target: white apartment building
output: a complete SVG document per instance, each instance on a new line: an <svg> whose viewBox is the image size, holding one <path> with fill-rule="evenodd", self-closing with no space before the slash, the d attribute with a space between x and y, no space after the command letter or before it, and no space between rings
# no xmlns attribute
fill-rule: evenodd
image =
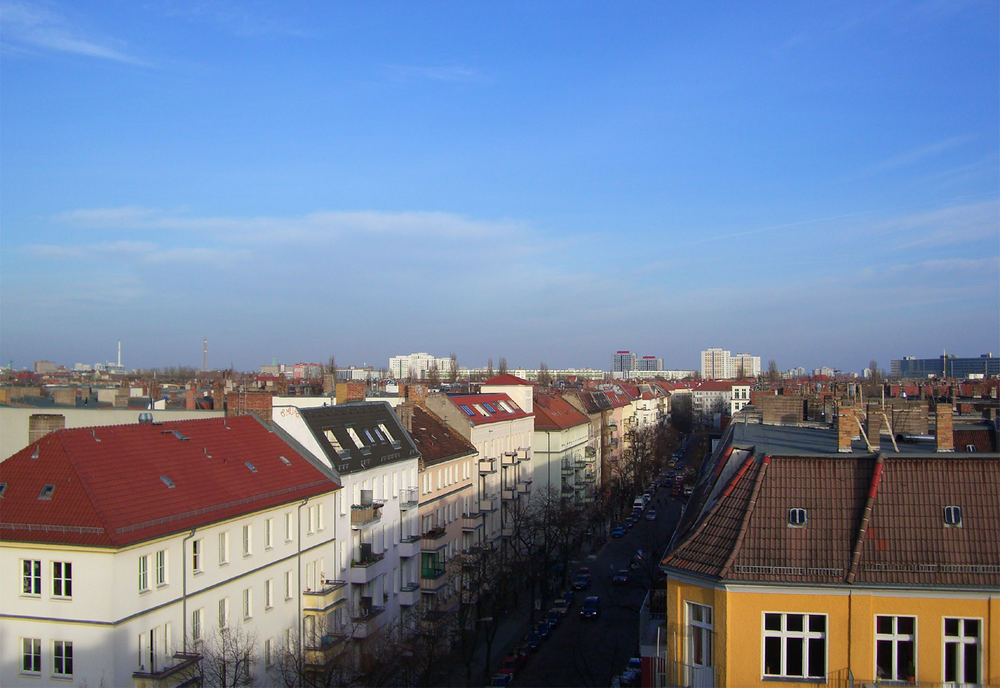
<svg viewBox="0 0 1000 688"><path fill-rule="evenodd" d="M734 416L738 412L746 406L750 404L750 395L751 389L750 385L733 384L731 388L730 407L730 416Z"/></svg>
<svg viewBox="0 0 1000 688"><path fill-rule="evenodd" d="M366 640L398 621L402 608L412 603L412 596L404 590L416 577L420 545L414 544L421 534L418 516L418 451L388 404L382 402L362 403L302 409L287 407L273 409L275 423L334 472L342 485L342 496L333 515L338 541L330 576L347 584L347 605L341 615L328 619L324 634L337 636L344 635L355 641L351 648L359 652Z"/></svg>
<svg viewBox="0 0 1000 688"><path fill-rule="evenodd" d="M745 353L739 353L734 356L729 351L718 348L709 348L701 352L701 377L705 379L723 379L757 377L761 372L760 357Z"/></svg>
<svg viewBox="0 0 1000 688"><path fill-rule="evenodd" d="M450 357L436 357L428 353L413 353L389 358L389 375L398 381L402 379L421 380L427 379L431 370L436 367L440 379L447 379L452 373L452 361Z"/></svg>
<svg viewBox="0 0 1000 688"><path fill-rule="evenodd" d="M599 433L595 432L589 418L558 394L535 393L534 450L532 492L537 495L544 495L550 491L579 504L592 503L600 482Z"/></svg>
<svg viewBox="0 0 1000 688"><path fill-rule="evenodd" d="M304 635L300 620L333 613L341 604L342 584L326 579L333 566L338 484L325 472L251 416L237 418L60 430L43 437L0 464L0 496L4 515L0 527L0 569L13 579L0 589L0 685L68 685L144 686L183 681L218 663L221 637L254 639L252 675L261 683L273 682L281 648L302 652L308 662L322 662L326 648Z"/></svg>

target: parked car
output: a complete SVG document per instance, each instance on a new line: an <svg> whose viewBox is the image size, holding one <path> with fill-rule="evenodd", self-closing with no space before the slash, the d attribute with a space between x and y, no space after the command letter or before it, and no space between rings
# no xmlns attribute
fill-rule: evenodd
<svg viewBox="0 0 1000 688"><path fill-rule="evenodd" d="M567 607L571 607L575 599L575 592L571 589L564 592L562 598L566 603Z"/></svg>
<svg viewBox="0 0 1000 688"><path fill-rule="evenodd" d="M627 584L630 580L630 573L628 569L620 569L613 574L612 579L612 583L616 585L622 585Z"/></svg>
<svg viewBox="0 0 1000 688"><path fill-rule="evenodd" d="M640 567L644 561L644 553L642 549L639 549L633 556L629 564L629 568L634 570Z"/></svg>
<svg viewBox="0 0 1000 688"><path fill-rule="evenodd" d="M563 598L560 598L555 600L552 610L558 612L560 616L567 616L569 609L571 603Z"/></svg>
<svg viewBox="0 0 1000 688"><path fill-rule="evenodd" d="M548 622L543 620L538 622L535 627L535 631L542 640L544 640L548 638L551 632L551 628L552 628Z"/></svg>
<svg viewBox="0 0 1000 688"><path fill-rule="evenodd" d="M565 612L561 612L558 608L554 607L547 612L545 619L548 623L551 629L557 626L565 614Z"/></svg>
<svg viewBox="0 0 1000 688"><path fill-rule="evenodd" d="M599 596L588 596L584 601L579 614L585 619L596 618L599 614Z"/></svg>
<svg viewBox="0 0 1000 688"><path fill-rule="evenodd" d="M526 660L525 656L516 652L512 652L503 658L497 671L497 674L502 673L514 675L522 668Z"/></svg>
<svg viewBox="0 0 1000 688"><path fill-rule="evenodd" d="M510 685L510 684L513 679L513 674L497 673L492 676L489 686L491 688L502 688Z"/></svg>
<svg viewBox="0 0 1000 688"><path fill-rule="evenodd" d="M536 652L540 646L542 639L536 632L532 631L524 638L523 647L527 649L531 653Z"/></svg>
<svg viewBox="0 0 1000 688"><path fill-rule="evenodd" d="M639 686L641 681L641 658L634 657L629 659L627 666L621 675L620 686Z"/></svg>
<svg viewBox="0 0 1000 688"><path fill-rule="evenodd" d="M572 588L575 590L583 590L589 587L591 582L591 575L589 569L581 568L574 576L572 583Z"/></svg>
<svg viewBox="0 0 1000 688"><path fill-rule="evenodd" d="M685 498L689 498L692 496L693 492L693 487L689 486L683 488L683 497Z"/></svg>
<svg viewBox="0 0 1000 688"><path fill-rule="evenodd" d="M611 538L620 538L625 536L626 530L624 526L618 526L611 530Z"/></svg>
<svg viewBox="0 0 1000 688"><path fill-rule="evenodd" d="M645 514L645 519L649 521L653 521L656 520L657 515L655 509L651 509Z"/></svg>

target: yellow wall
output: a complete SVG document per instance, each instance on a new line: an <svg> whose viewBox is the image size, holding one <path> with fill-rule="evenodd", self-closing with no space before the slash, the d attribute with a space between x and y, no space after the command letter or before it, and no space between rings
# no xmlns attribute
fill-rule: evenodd
<svg viewBox="0 0 1000 688"><path fill-rule="evenodd" d="M943 682L943 617L978 618L982 620L982 676L989 685L1000 686L1000 590L990 598L980 595L927 597L905 596L889 591L851 591L841 588L826 595L813 589L797 595L784 588L769 592L727 590L668 579L667 601L668 629L667 658L675 662L687 662L683 639L686 629L685 602L695 602L713 607L715 640L714 657L717 685L744 686L760 684L762 680L763 612L822 613L827 615L827 686L847 685L848 670L852 671L855 682L872 683L875 671L875 615L916 616L917 682L934 683ZM785 681L775 681L785 688L796 684ZM802 684L816 686L815 681Z"/></svg>

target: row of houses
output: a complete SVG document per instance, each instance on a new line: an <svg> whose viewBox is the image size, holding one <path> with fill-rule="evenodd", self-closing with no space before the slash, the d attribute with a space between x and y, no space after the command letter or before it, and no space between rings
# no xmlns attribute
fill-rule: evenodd
<svg viewBox="0 0 1000 688"><path fill-rule="evenodd" d="M305 671L321 672L337 661L360 667L373 640L403 628L408 614L453 610L461 592L448 563L479 546L503 547L523 501L553 495L574 504L593 504L620 454L627 429L658 423L666 416L668 396L651 388L601 389L563 393L538 389L513 376L499 376L472 394L431 394L414 385L393 400L311 405L265 395L227 400L229 411L195 420L160 419L161 411L147 411L128 424L54 427L0 463L0 568L11 580L0 591L0 685L85 683L148 686L177 685L203 672L207 661L240 641L257 647L251 672L265 682L276 681L283 657L298 656Z"/></svg>

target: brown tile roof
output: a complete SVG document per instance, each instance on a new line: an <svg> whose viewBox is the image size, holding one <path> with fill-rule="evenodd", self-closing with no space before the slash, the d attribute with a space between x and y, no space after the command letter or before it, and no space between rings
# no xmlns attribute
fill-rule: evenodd
<svg viewBox="0 0 1000 688"><path fill-rule="evenodd" d="M559 395L535 392L533 403L533 408L535 415L535 429L545 431L560 430L589 423L588 417L579 411Z"/></svg>
<svg viewBox="0 0 1000 688"><path fill-rule="evenodd" d="M422 454L424 466L433 465L451 459L475 453L477 449L463 437L453 430L437 416L420 406L415 405L413 409L413 416L411 425L410 434L418 450Z"/></svg>
<svg viewBox="0 0 1000 688"><path fill-rule="evenodd" d="M723 580L782 584L895 585L920 586L1000 586L1000 458L961 454L909 458L854 455L751 457L735 473L732 459L723 468L717 464L729 455L722 451L702 472L702 479L662 566ZM943 519L945 506L962 506L962 527L946 527ZM790 508L805 508L808 519L802 528L788 525Z"/></svg>

